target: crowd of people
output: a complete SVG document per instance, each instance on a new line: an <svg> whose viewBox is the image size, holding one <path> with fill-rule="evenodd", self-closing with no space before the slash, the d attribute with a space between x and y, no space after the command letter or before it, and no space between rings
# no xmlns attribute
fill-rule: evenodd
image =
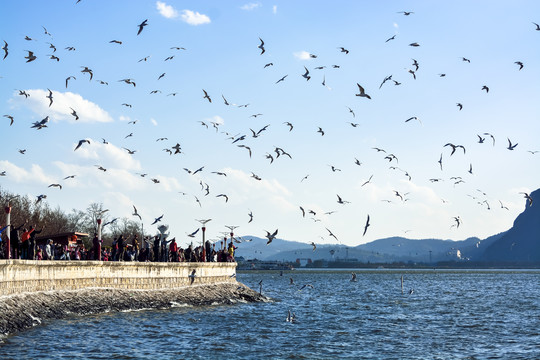
<svg viewBox="0 0 540 360"><path fill-rule="evenodd" d="M236 247L231 240L227 247L225 238L220 249L216 250L216 245L207 240L204 245L195 247L191 244L185 248L180 247L175 238L167 240L157 235L153 238L147 236L143 240L141 249L138 235L134 235L129 239L121 235L114 238L111 246L103 246L95 233L91 248L87 249L82 241L76 241L76 237L68 244L59 244L50 239L38 244L35 237L43 230L38 230L33 226L27 227L23 224L18 227L10 227L10 251L12 259L41 260L90 260L113 261L166 262L234 262L234 254ZM1 257L5 257L6 251L2 251ZM2 249L7 245L2 242Z"/></svg>

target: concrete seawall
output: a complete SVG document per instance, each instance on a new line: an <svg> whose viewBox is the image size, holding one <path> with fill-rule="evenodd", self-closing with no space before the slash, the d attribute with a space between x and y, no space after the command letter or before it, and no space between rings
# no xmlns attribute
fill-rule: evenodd
<svg viewBox="0 0 540 360"><path fill-rule="evenodd" d="M198 306L266 301L270 300L235 280L236 263L149 263L125 262L66 261L1 260L0 265L0 334L11 334L48 321L73 316L117 311L166 308L182 305ZM190 276L195 271L195 276Z"/></svg>
<svg viewBox="0 0 540 360"><path fill-rule="evenodd" d="M0 296L28 292L56 290L75 290L87 288L100 287L119 289L130 289L147 290L166 289L182 287L193 284L211 284L229 282L235 282L236 263L159 263L79 261L45 261L23 260L2 260L0 264ZM188 276L195 270L195 277Z"/></svg>

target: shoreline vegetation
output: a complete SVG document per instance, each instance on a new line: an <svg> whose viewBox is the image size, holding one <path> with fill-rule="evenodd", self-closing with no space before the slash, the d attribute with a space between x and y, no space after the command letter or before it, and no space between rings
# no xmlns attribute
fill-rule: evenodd
<svg viewBox="0 0 540 360"><path fill-rule="evenodd" d="M224 305L239 303L267 302L272 300L236 281L235 283L221 283L189 286L180 288L152 290L133 290L102 288L89 288L80 290L46 291L18 294L0 297L0 334L7 335L22 331L52 320L63 319L73 316L80 316L103 313L152 309L165 309L182 306L201 306Z"/></svg>

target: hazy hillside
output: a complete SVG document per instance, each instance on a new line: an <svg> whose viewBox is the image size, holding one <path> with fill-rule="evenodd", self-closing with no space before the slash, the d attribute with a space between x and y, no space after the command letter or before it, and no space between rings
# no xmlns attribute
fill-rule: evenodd
<svg viewBox="0 0 540 360"><path fill-rule="evenodd" d="M540 189L530 194L533 201L531 206L526 199L525 210L515 220L512 228L505 233L500 239L489 246L485 251L483 255L483 260L493 262L491 261L514 263L518 262L521 263L540 262Z"/></svg>

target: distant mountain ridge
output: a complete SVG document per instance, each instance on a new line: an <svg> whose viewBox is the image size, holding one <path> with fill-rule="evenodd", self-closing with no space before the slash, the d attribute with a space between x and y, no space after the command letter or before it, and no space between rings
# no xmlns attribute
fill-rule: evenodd
<svg viewBox="0 0 540 360"><path fill-rule="evenodd" d="M450 261L468 261L482 263L530 264L540 263L540 188L530 194L533 201L531 206L527 201L525 209L515 220L512 228L505 232L494 235L482 240L474 237L459 241L434 239L413 240L402 237L393 237L381 239L353 247L337 244L316 244L316 250L309 244L275 238L271 244L266 245L266 239L252 236L243 236L244 239L252 238L252 242L243 242L238 245L237 256L242 256L249 259L288 261L294 262L298 259L324 260L328 261L339 260L379 263L404 262L425 263L432 263Z"/></svg>
<svg viewBox="0 0 540 360"><path fill-rule="evenodd" d="M524 263L536 263L540 262L540 188L530 194L532 201L531 205L526 201L525 211L520 214L515 220L512 227L497 241L489 246L484 253L482 257L482 261L491 262Z"/></svg>

